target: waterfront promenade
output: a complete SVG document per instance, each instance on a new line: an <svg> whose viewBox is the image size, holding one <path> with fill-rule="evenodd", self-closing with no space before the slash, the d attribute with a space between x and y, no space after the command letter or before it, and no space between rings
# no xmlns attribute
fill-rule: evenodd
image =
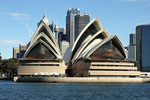
<svg viewBox="0 0 150 100"><path fill-rule="evenodd" d="M40 82L55 83L150 83L150 78L136 78L120 77L14 77L14 82Z"/></svg>

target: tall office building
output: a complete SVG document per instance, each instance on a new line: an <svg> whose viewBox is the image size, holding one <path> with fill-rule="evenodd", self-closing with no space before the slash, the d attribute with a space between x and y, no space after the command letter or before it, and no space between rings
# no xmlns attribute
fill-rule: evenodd
<svg viewBox="0 0 150 100"><path fill-rule="evenodd" d="M86 14L80 14L80 9L78 8L74 9L73 7L72 9L68 9L66 19L66 39L70 44L70 46L73 46L74 43L76 38L81 31L90 20L90 16Z"/></svg>
<svg viewBox="0 0 150 100"><path fill-rule="evenodd" d="M79 34L83 29L90 21L90 17L89 14L79 14L75 16L75 41L76 39Z"/></svg>
<svg viewBox="0 0 150 100"><path fill-rule="evenodd" d="M149 54L150 50L150 45L149 41L150 41L149 39L150 35L150 24L148 25L141 25L136 27L136 58L138 69L139 70L143 71L144 72L149 72L150 70L150 52Z"/></svg>
<svg viewBox="0 0 150 100"><path fill-rule="evenodd" d="M77 9L71 8L73 9L69 9L67 10L66 23L66 40L69 42L71 46L74 44L74 40L75 28L75 16L78 14L80 14L80 9L76 8Z"/></svg>
<svg viewBox="0 0 150 100"><path fill-rule="evenodd" d="M63 58L66 51L69 46L69 42L67 41L61 41L60 46L60 48L61 52Z"/></svg>
<svg viewBox="0 0 150 100"><path fill-rule="evenodd" d="M66 28L64 26L63 28L59 28L59 32L63 32L63 34L66 34Z"/></svg>
<svg viewBox="0 0 150 100"><path fill-rule="evenodd" d="M66 40L66 28L64 26L63 28L59 28L58 37L58 44L60 47L60 43L64 40Z"/></svg>
<svg viewBox="0 0 150 100"><path fill-rule="evenodd" d="M132 33L130 35L130 41L129 39L130 43L128 47L128 58L130 58L134 60L136 60L136 34Z"/></svg>
<svg viewBox="0 0 150 100"><path fill-rule="evenodd" d="M130 45L135 45L136 43L136 34L132 33L130 35Z"/></svg>
<svg viewBox="0 0 150 100"><path fill-rule="evenodd" d="M27 44L19 44L19 58L22 58L27 49Z"/></svg>
<svg viewBox="0 0 150 100"><path fill-rule="evenodd" d="M53 33L53 20L51 24L49 24L49 27Z"/></svg>
<svg viewBox="0 0 150 100"><path fill-rule="evenodd" d="M13 58L17 58L18 60L19 56L19 48L17 47L13 47Z"/></svg>
<svg viewBox="0 0 150 100"><path fill-rule="evenodd" d="M136 45L129 45L128 48L128 58L135 60L136 60Z"/></svg>

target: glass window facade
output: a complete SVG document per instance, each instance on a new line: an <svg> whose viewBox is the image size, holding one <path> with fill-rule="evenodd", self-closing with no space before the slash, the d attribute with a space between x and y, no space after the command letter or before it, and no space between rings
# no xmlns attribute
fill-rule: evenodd
<svg viewBox="0 0 150 100"><path fill-rule="evenodd" d="M31 50L27 56L27 58L40 59L56 59L56 58L52 52L44 45L41 43L38 44Z"/></svg>
<svg viewBox="0 0 150 100"><path fill-rule="evenodd" d="M150 71L150 39L149 41L150 37L150 25L146 25L148 26L143 26L142 29L141 33L142 31L142 47L141 45L142 49L142 70L145 71Z"/></svg>
<svg viewBox="0 0 150 100"><path fill-rule="evenodd" d="M150 55L149 51L150 53L150 45L149 40L150 42L149 38L150 40L150 25L139 25L141 26L137 26L136 29L136 58L138 70L145 72L150 72L150 61L149 59Z"/></svg>
<svg viewBox="0 0 150 100"><path fill-rule="evenodd" d="M115 41L113 40L111 40L109 41L103 45L98 48L98 49L94 51L90 57L92 59L117 59L122 60L120 59L124 60L125 58L121 52L118 48L118 47Z"/></svg>

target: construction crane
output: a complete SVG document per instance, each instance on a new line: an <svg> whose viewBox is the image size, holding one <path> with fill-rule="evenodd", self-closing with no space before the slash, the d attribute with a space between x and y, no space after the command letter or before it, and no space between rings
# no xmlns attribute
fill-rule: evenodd
<svg viewBox="0 0 150 100"><path fill-rule="evenodd" d="M33 32L31 28L31 27L28 26L28 24L26 24L26 28L27 26L28 34L31 41L33 33Z"/></svg>

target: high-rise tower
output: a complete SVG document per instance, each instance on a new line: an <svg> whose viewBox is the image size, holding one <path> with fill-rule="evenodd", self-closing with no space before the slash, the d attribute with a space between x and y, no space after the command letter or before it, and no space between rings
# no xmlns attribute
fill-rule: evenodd
<svg viewBox="0 0 150 100"><path fill-rule="evenodd" d="M141 25L136 27L136 58L138 69L138 70L142 71L146 71L146 72L150 71L150 61L149 56L150 58L150 52L149 54L150 50L150 42L149 44L150 38L149 40L150 36L150 24L148 25Z"/></svg>
<svg viewBox="0 0 150 100"><path fill-rule="evenodd" d="M74 40L76 40L76 39L85 26L90 22L90 18L89 14L77 14L75 17L75 31Z"/></svg>
<svg viewBox="0 0 150 100"><path fill-rule="evenodd" d="M75 40L74 39L75 35L74 37L75 31L75 16L78 14L80 14L80 9L78 8L74 9L73 7L72 9L68 9L67 11L66 22L66 40L70 43L71 47L73 45Z"/></svg>
<svg viewBox="0 0 150 100"><path fill-rule="evenodd" d="M58 43L58 25L56 23L54 29L55 34L55 38Z"/></svg>
<svg viewBox="0 0 150 100"><path fill-rule="evenodd" d="M71 8L73 9L69 9L67 10L66 23L66 39L70 44L70 46L74 46L73 45L77 37L81 31L90 21L90 16L87 14L80 14L80 9L78 8L74 9L76 8Z"/></svg>
<svg viewBox="0 0 150 100"><path fill-rule="evenodd" d="M136 43L136 34L132 33L130 35L130 45L135 45Z"/></svg>
<svg viewBox="0 0 150 100"><path fill-rule="evenodd" d="M129 39L130 43L128 47L128 58L135 60L136 60L136 34L132 33L130 35L130 41Z"/></svg>

